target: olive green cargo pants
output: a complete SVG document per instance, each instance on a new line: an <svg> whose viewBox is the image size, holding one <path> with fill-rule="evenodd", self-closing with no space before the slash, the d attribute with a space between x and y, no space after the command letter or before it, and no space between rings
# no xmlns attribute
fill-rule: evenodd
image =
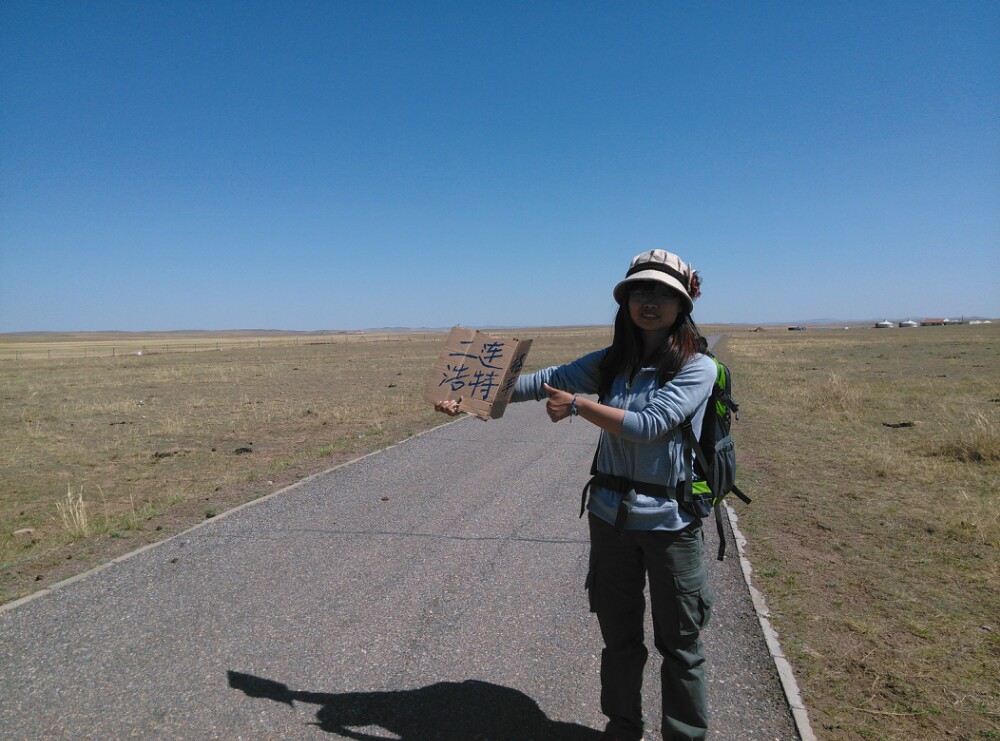
<svg viewBox="0 0 1000 741"><path fill-rule="evenodd" d="M645 584L648 574L655 645L661 655L662 709L663 740L706 739L708 716L705 687L703 646L698 633L710 620L712 597L702 556L703 537L699 523L679 532L626 530L621 531L590 514L591 555L587 583L591 609L597 615L605 645L601 659L601 707L609 719L607 730L624 739L640 739L643 732L641 685L648 652L644 642Z"/></svg>

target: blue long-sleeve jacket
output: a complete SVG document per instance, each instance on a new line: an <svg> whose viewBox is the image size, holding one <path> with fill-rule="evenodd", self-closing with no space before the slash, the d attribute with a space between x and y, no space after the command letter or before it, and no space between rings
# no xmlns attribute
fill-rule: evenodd
<svg viewBox="0 0 1000 741"><path fill-rule="evenodd" d="M658 386L655 367L643 367L630 382L626 373L620 374L613 381L610 394L602 403L626 410L620 436L602 430L598 458L598 471L637 481L675 486L684 480L684 446L680 424L691 415L694 434L700 434L706 406L716 375L716 367L709 357L699 354L681 369L675 377L663 386ZM539 400L547 398L543 384L572 393L597 394L599 378L598 365L607 348L584 356L566 365L550 367L518 378L511 401ZM679 530L691 523L693 517L678 508L676 500L637 494L626 525L628 529L653 530ZM588 509L603 520L614 523L621 495L596 486L591 493Z"/></svg>

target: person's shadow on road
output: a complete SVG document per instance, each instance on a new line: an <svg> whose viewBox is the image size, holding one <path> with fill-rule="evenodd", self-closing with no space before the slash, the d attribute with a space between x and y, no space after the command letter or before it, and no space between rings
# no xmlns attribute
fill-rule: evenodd
<svg viewBox="0 0 1000 741"><path fill-rule="evenodd" d="M383 692L322 693L294 690L279 682L229 670L228 675L229 686L255 698L264 698L293 706L296 701L320 706L316 714L317 724L322 730L350 739L386 741L387 736L367 734L364 729L376 727L392 733L402 741L578 741L598 741L600 733L576 724L553 721L547 718L533 699L518 690L482 681L441 682L417 689Z"/></svg>

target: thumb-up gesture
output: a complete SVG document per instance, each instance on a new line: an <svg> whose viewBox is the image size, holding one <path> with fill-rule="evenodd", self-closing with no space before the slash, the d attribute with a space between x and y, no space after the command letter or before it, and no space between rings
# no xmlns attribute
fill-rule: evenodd
<svg viewBox="0 0 1000 741"><path fill-rule="evenodd" d="M543 384L543 389L549 396L546 406L547 414L553 422L557 422L571 415L574 398L573 394L554 388L547 384Z"/></svg>

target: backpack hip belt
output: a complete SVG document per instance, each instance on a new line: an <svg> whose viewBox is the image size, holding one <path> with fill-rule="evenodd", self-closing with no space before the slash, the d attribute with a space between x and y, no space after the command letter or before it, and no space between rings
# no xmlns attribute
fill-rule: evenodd
<svg viewBox="0 0 1000 741"><path fill-rule="evenodd" d="M634 481L627 478L604 473L596 472L583 488L581 500L580 518L585 512L589 493L592 487L597 486L613 491L621 497L616 515L614 527L620 533L624 528L631 508L631 504L628 499L628 492L633 491L649 496L673 499L677 499L677 488L653 483Z"/></svg>

